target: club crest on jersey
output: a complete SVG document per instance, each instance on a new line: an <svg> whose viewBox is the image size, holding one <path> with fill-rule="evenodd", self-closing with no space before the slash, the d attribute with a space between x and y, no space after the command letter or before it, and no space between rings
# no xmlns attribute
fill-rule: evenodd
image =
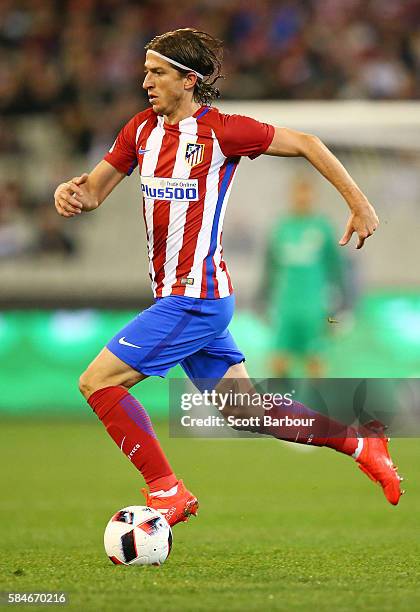
<svg viewBox="0 0 420 612"><path fill-rule="evenodd" d="M185 161L192 167L193 167L199 164L203 161L204 155L204 149L205 145L197 143L186 143Z"/></svg>

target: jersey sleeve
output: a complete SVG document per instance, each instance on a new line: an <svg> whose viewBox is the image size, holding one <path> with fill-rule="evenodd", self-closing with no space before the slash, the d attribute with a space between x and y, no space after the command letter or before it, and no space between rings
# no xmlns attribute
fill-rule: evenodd
<svg viewBox="0 0 420 612"><path fill-rule="evenodd" d="M136 121L136 117L133 117L120 131L109 151L104 157L104 159L119 171L129 175L133 171L137 164L137 157L135 137L136 133L136 129L135 125Z"/></svg>
<svg viewBox="0 0 420 612"><path fill-rule="evenodd" d="M221 128L217 136L223 153L226 157L247 156L253 159L265 152L273 140L274 134L274 128L273 126L242 115L221 115Z"/></svg>

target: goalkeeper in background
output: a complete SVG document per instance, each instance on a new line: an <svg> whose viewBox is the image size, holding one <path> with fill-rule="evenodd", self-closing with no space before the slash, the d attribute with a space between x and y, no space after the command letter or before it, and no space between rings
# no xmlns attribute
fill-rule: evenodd
<svg viewBox="0 0 420 612"><path fill-rule="evenodd" d="M323 376L325 372L323 353L328 327L328 317L338 304L343 302L345 294L344 269L342 257L335 239L335 232L327 218L313 210L313 205L315 197L313 185L307 178L298 177L292 182L291 193L291 206L287 215L282 217L275 226L269 238L265 267L265 284L268 297L270 322L272 331L272 349L271 370L275 377L286 377L294 371L295 363L298 359L304 367L304 374L312 378Z"/></svg>

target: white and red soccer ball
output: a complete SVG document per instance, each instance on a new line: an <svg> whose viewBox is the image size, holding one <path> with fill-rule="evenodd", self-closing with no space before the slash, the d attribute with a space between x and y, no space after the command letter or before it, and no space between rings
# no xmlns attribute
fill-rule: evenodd
<svg viewBox="0 0 420 612"><path fill-rule="evenodd" d="M172 543L172 531L167 521L157 510L144 506L128 506L115 513L106 526L104 537L104 545L106 553L111 561L115 564L134 565L162 565L170 554Z"/></svg>

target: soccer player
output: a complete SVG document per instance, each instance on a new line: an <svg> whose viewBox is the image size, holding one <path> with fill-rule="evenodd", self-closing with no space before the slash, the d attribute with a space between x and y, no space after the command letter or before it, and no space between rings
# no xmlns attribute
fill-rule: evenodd
<svg viewBox="0 0 420 612"><path fill-rule="evenodd" d="M270 233L264 268L264 293L267 298L273 334L273 351L271 368L274 376L282 377L288 374L293 366L293 360L300 359L308 376L312 378L324 375L325 369L322 357L327 331L328 305L334 292L343 297L345 293L343 264L331 225L326 217L314 209L314 185L305 177L296 177L292 183L290 193L290 207L286 215L281 216Z"/></svg>
<svg viewBox="0 0 420 612"><path fill-rule="evenodd" d="M235 343L228 329L234 308L233 291L221 244L223 219L234 176L241 156L255 158L263 153L274 156L303 156L336 187L350 208L350 216L340 244L347 244L355 231L358 236L357 248L361 248L366 240L377 228L378 220L373 207L340 163L317 137L289 129L275 127L243 116L223 114L209 104L219 94L214 84L221 71L221 43L206 33L190 29L180 29L154 38L146 47L144 88L148 95L150 107L134 116L121 130L110 150L93 170L58 186L55 192L55 205L59 214L67 218L97 209L117 185L138 166L143 194L143 213L146 229L150 275L155 302L120 331L97 356L80 378L80 390L115 442L142 474L150 490L145 492L147 504L163 512L171 526L197 513L198 502L174 473L157 439L146 410L129 392L129 388L150 376L163 376L179 362L191 380L213 379L217 391L228 381L244 382L248 377L244 364L244 356ZM399 478L389 456L386 437L359 437L357 432L295 402L287 409L288 415L315 415L324 428L324 436L307 431L298 432L294 441L329 447L354 457L365 472L382 486L388 501L397 505L401 493ZM280 428L268 427L259 431L281 438L288 438ZM239 414L241 408L233 405L226 413ZM256 200L256 215L263 204Z"/></svg>

